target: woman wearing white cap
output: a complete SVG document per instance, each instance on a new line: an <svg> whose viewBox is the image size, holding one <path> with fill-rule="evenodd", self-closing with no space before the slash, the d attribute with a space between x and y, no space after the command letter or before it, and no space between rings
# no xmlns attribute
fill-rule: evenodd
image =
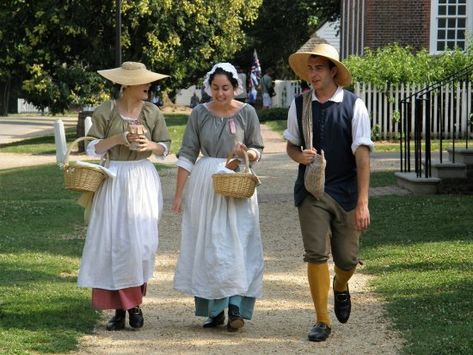
<svg viewBox="0 0 473 355"><path fill-rule="evenodd" d="M158 225L162 209L162 194L159 176L154 166L147 158L154 154L162 159L169 151L170 139L163 115L155 105L147 101L150 83L168 76L147 70L143 63L125 62L119 68L97 71L100 75L113 82L121 85L121 94L118 99L105 102L94 111L92 118L93 123L88 135L96 138L87 146L87 154L98 157L108 153L109 159L108 167L116 176L105 181L94 195L86 240L83 252L78 280L79 287L92 287L92 306L97 309L115 309L115 315L106 325L107 330L119 330L125 327L126 310L129 314L129 325L133 328L143 327L143 313L139 307L146 292L146 286L154 271L154 260L158 245Z"/></svg>
<svg viewBox="0 0 473 355"><path fill-rule="evenodd" d="M263 260L257 197L256 192L250 199L236 199L219 196L213 189L211 176L224 167L228 154L232 152L235 156L244 157L244 149L253 163L261 158L263 146L258 117L253 107L234 99L241 91L242 85L235 68L229 63L218 63L207 73L204 83L206 92L213 98L210 102L198 105L193 109L186 128L181 149L178 154L178 171L175 197L173 207L174 212L183 211L182 224L181 248L174 280L174 287L179 291L195 296L195 315L208 317L203 326L207 328L213 328L225 323L224 309L228 307L228 318L227 329L234 332L244 326L244 319L251 319L256 298L261 297L262 291ZM188 179L187 186L184 194L184 187Z"/></svg>

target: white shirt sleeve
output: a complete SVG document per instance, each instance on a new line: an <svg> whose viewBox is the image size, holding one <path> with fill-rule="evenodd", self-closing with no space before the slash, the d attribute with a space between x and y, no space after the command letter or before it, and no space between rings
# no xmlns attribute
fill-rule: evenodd
<svg viewBox="0 0 473 355"><path fill-rule="evenodd" d="M100 139L95 139L88 143L87 147L86 148L86 154L91 157L97 157L95 158L101 157L106 153L100 154L96 153L95 148L95 146L102 140Z"/></svg>
<svg viewBox="0 0 473 355"><path fill-rule="evenodd" d="M179 157L176 163L176 166L180 167L186 170L190 173L192 170L194 165L191 161L184 157Z"/></svg>
<svg viewBox="0 0 473 355"><path fill-rule="evenodd" d="M356 149L361 145L367 146L371 151L373 148L374 144L371 139L371 131L369 115L366 107L363 101L359 98L355 101L354 110L354 116L352 122L352 135L353 139L351 147L353 154L355 154Z"/></svg>
<svg viewBox="0 0 473 355"><path fill-rule="evenodd" d="M163 154L158 156L158 155L155 154L155 157L159 160L164 160L167 156L169 152L168 147L167 148L166 144L159 142L156 143L159 145L161 145L164 149L164 150Z"/></svg>
<svg viewBox="0 0 473 355"><path fill-rule="evenodd" d="M287 125L287 129L284 131L283 136L286 140L297 146L301 146L302 142L301 141L297 119L297 114L296 109L295 100L293 100L288 111Z"/></svg>

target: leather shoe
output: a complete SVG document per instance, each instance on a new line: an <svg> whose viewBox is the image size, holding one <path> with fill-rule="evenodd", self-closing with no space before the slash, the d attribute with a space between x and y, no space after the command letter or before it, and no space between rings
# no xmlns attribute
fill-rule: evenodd
<svg viewBox="0 0 473 355"><path fill-rule="evenodd" d="M331 332L331 328L327 325L323 323L317 322L310 331L308 335L308 339L311 341L318 342L325 341L329 336Z"/></svg>
<svg viewBox="0 0 473 355"><path fill-rule="evenodd" d="M233 332L237 331L244 326L244 321L240 313L239 307L234 305L230 304L228 310L228 317L229 317L227 326L227 330L231 332Z"/></svg>
<svg viewBox="0 0 473 355"><path fill-rule="evenodd" d="M139 328L143 327L144 321L144 319L142 311L139 306L134 307L128 310L129 316L129 325L133 328Z"/></svg>
<svg viewBox="0 0 473 355"><path fill-rule="evenodd" d="M124 329L125 325L125 320L126 314L125 310L117 309L116 311L115 309L115 314L108 322L106 326L106 330L111 331L121 330Z"/></svg>
<svg viewBox="0 0 473 355"><path fill-rule="evenodd" d="M347 284L347 291L338 292L333 289L334 295L334 306L335 314L339 322L343 323L347 322L350 316L351 310L351 298ZM333 280L333 285L335 285L335 276Z"/></svg>
<svg viewBox="0 0 473 355"><path fill-rule="evenodd" d="M210 317L204 322L203 327L204 328L214 328L220 325L224 324L225 319L225 315L223 310L221 313L214 317Z"/></svg>

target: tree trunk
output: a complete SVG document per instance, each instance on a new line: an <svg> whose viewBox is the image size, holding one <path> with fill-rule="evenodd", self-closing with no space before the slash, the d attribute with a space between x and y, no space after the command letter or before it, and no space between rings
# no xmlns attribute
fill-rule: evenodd
<svg viewBox="0 0 473 355"><path fill-rule="evenodd" d="M10 91L10 81L11 83L10 77L7 78L0 81L0 116L7 116L8 114L8 110Z"/></svg>

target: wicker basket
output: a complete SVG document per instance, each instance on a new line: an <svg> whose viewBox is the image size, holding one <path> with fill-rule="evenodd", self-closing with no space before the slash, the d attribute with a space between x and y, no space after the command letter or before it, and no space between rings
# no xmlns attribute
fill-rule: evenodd
<svg viewBox="0 0 473 355"><path fill-rule="evenodd" d="M248 198L253 195L256 187L259 183L258 177L252 173L249 167L249 162L248 155L245 150L244 154L245 160L245 167L243 171L236 173L218 173L212 175L214 191L226 197L237 198Z"/></svg>
<svg viewBox="0 0 473 355"><path fill-rule="evenodd" d="M74 145L85 140L93 140L97 138L89 137L81 137L72 142L69 147L66 154L64 164L64 176L65 188L69 190L81 192L95 192L106 177L106 175L100 168L79 166L75 162L69 163L69 156Z"/></svg>

